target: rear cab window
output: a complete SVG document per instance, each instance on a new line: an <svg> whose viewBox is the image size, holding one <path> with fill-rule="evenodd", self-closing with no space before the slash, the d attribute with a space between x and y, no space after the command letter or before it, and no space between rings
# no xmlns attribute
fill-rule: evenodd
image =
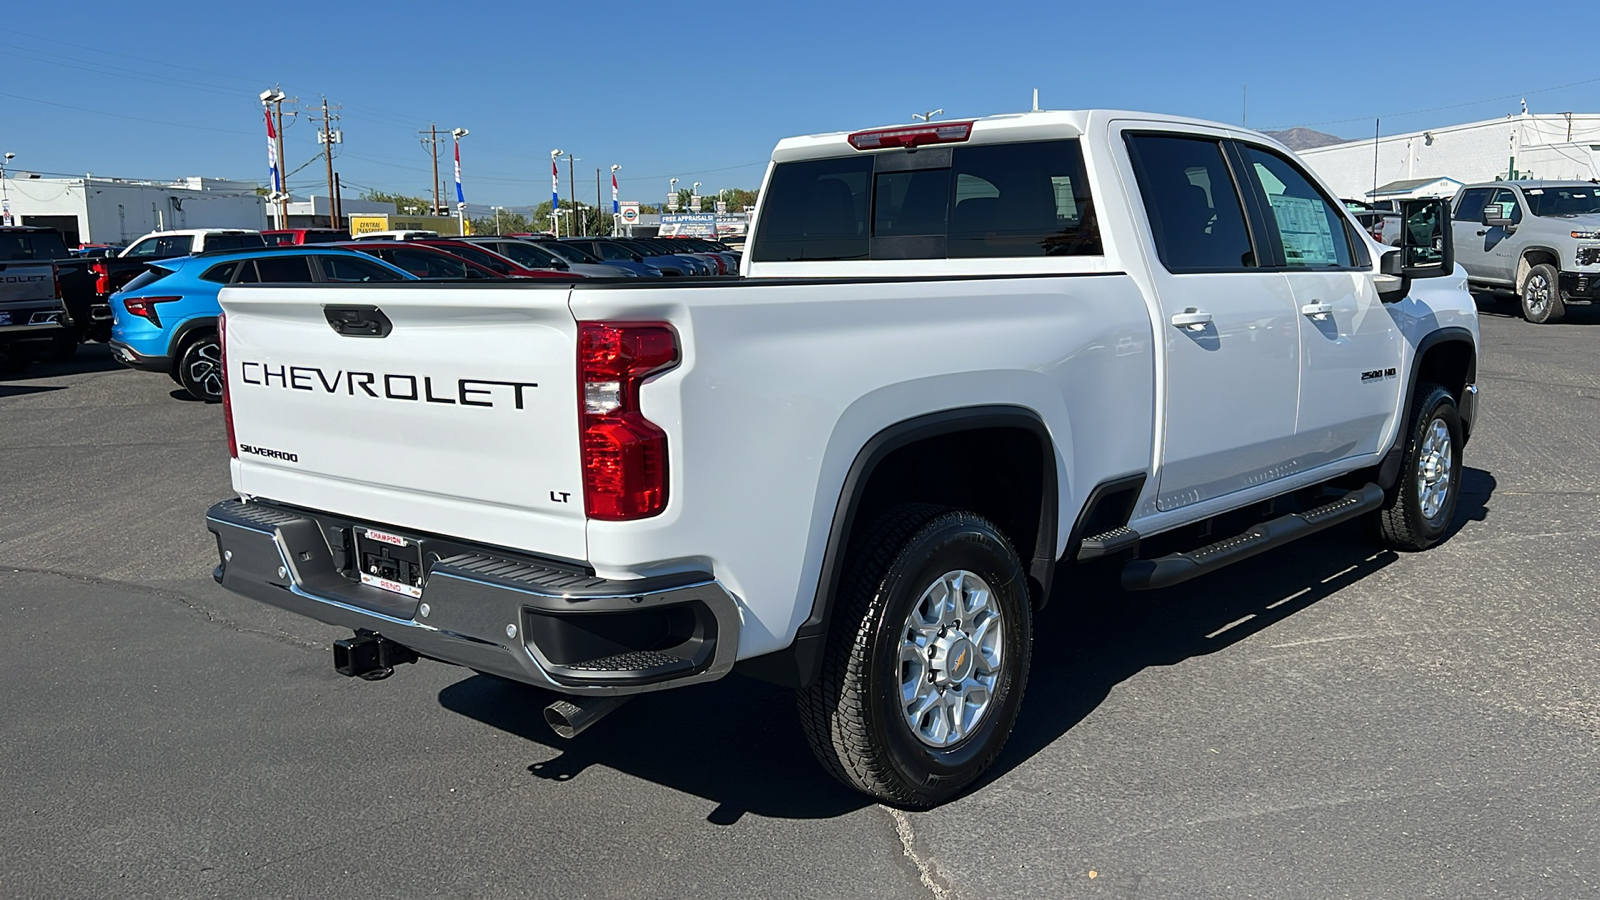
<svg viewBox="0 0 1600 900"><path fill-rule="evenodd" d="M818 260L971 258L1100 255L1103 251L1085 173L1081 148L1076 138L1044 141L928 147L912 153L897 150L777 164L768 182L765 213L751 248L752 262Z"/></svg>

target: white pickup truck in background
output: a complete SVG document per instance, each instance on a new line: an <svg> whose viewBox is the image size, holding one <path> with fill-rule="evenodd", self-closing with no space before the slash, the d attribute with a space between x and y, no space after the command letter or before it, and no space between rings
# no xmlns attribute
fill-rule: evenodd
<svg viewBox="0 0 1600 900"><path fill-rule="evenodd" d="M1348 519L1366 517L1387 546L1420 551L1450 532L1476 402L1477 314L1453 255L1444 201L1408 201L1404 247L1377 245L1290 152L1263 135L1217 124L1134 112L1038 112L787 139L775 148L739 280L228 287L221 293L233 483L238 495L207 513L222 556L214 576L226 588L357 632L334 648L340 672L378 678L420 655L559 692L546 716L571 736L632 695L716 679L734 670L796 687L805 730L822 764L842 781L894 805L936 805L977 779L1001 750L1019 709L1030 664L1034 613L1081 564L1120 565L1125 589L1169 586Z"/></svg>

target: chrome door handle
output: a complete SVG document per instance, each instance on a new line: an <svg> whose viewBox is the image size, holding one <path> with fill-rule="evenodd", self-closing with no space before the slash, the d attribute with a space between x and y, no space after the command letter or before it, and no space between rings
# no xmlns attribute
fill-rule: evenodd
<svg viewBox="0 0 1600 900"><path fill-rule="evenodd" d="M1173 326L1193 331L1203 330L1206 326L1212 323L1212 315L1207 312L1190 307L1182 312L1173 314L1170 320Z"/></svg>
<svg viewBox="0 0 1600 900"><path fill-rule="evenodd" d="M1333 305L1319 301L1314 301L1302 306L1300 312L1304 315L1315 319L1319 319L1331 316L1334 311Z"/></svg>

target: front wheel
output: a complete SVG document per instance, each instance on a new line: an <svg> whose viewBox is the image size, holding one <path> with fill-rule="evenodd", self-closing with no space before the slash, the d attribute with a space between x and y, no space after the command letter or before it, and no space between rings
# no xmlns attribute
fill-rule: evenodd
<svg viewBox="0 0 1600 900"><path fill-rule="evenodd" d="M1413 406L1399 480L1391 490L1384 506L1374 514L1381 543L1392 549L1403 551L1419 551L1430 547L1444 536L1452 521L1459 497L1462 437L1459 415L1454 397L1442 386L1424 383L1417 386L1418 400Z"/></svg>
<svg viewBox="0 0 1600 900"><path fill-rule="evenodd" d="M216 332L204 332L187 342L179 357L176 373L179 383L193 398L210 402L221 402L223 391L223 373L219 340Z"/></svg>
<svg viewBox="0 0 1600 900"><path fill-rule="evenodd" d="M897 507L868 527L849 553L846 576L835 605L820 678L797 695L801 722L818 760L841 782L890 804L922 809L945 802L982 775L998 756L1013 727L1025 687L1031 655L1031 607L1025 574L1014 550L996 526L974 513L921 505Z"/></svg>
<svg viewBox="0 0 1600 900"><path fill-rule="evenodd" d="M1535 324L1548 324L1558 322L1565 316L1565 308L1559 286L1559 278L1556 269L1548 264L1540 264L1532 267L1524 283L1521 293L1521 304L1525 320Z"/></svg>

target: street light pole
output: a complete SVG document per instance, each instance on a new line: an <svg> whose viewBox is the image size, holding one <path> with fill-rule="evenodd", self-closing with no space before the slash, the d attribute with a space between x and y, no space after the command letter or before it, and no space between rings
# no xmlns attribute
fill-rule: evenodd
<svg viewBox="0 0 1600 900"><path fill-rule="evenodd" d="M569 194L573 217L573 223L569 228L569 234L577 234L577 228L581 226L581 220L578 216L575 195L575 162L579 160L575 155L568 153L567 157L569 161Z"/></svg>
<svg viewBox="0 0 1600 900"><path fill-rule="evenodd" d="M496 236L502 233L500 214L504 208L499 206L494 206L490 208L495 212L495 220Z"/></svg>
<svg viewBox="0 0 1600 900"><path fill-rule="evenodd" d="M5 169L15 157L15 153L7 152L3 154L3 161L0 161L0 224L9 227L14 224L9 203Z"/></svg>
<svg viewBox="0 0 1600 900"><path fill-rule="evenodd" d="M554 237L560 238L559 221L559 201L557 160L564 152L559 149L554 149L549 152L552 164L552 204L551 217Z"/></svg>

